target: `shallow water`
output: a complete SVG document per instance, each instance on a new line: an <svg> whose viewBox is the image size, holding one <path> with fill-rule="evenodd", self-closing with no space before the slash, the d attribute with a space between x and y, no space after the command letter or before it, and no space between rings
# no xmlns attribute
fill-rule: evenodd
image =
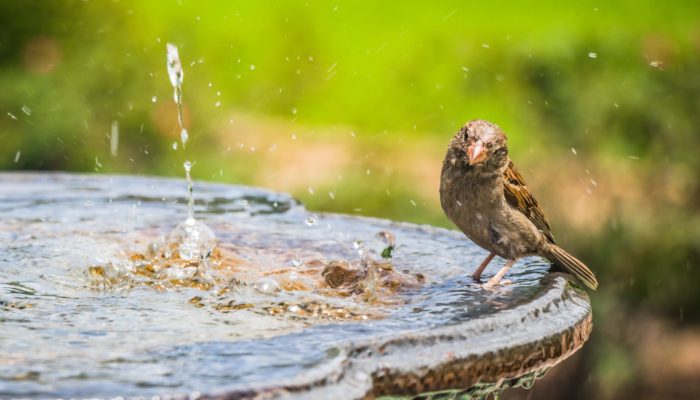
<svg viewBox="0 0 700 400"><path fill-rule="evenodd" d="M182 180L146 178L66 175L0 174L0 397L76 397L141 396L223 391L289 380L338 359L341 343L431 329L502 312L527 302L541 294L540 279L547 273L548 265L535 258L518 263L506 277L514 283L488 292L469 279L469 274L487 254L454 231L374 219L328 214L311 214L288 196L252 188L211 184L195 185L196 217L207 224L218 237L221 250L235 260L236 267L227 273L228 283L205 290L181 285L159 286L134 280L132 254L145 253L149 245L160 240L186 217L187 197ZM379 301L369 302L361 294L336 293L303 275L337 259L357 263L361 259L353 241L363 241L368 250L376 233L388 230L397 237L392 265L396 272L411 277L422 274L426 281L380 296ZM115 281L102 286L89 271L96 266L113 269ZM307 312L310 305L348 312L341 314ZM486 271L485 278L495 273L504 260L496 260ZM289 279L302 281L300 286L283 286ZM281 281L281 290L268 289Z"/></svg>

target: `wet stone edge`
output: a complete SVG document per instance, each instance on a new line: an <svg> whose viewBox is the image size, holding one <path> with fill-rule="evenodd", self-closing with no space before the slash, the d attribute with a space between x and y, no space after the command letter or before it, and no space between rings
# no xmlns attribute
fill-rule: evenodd
<svg viewBox="0 0 700 400"><path fill-rule="evenodd" d="M469 348L470 323L479 321L466 321L416 335L386 337L381 343L352 343L345 346L334 360L292 381L277 382L265 387L234 390L217 394L202 395L198 398L236 400L242 399L309 398L323 398L342 386L346 399L372 399L382 396L415 396L423 393L454 389L465 390L480 384L495 383L520 377L541 370L550 368L567 358L583 346L592 331L592 313L587 293L573 286L559 273L543 278L543 294L528 304L505 312L512 313L519 309L526 312L521 316L504 321L503 325L481 333L497 335L516 326L540 322L547 324L546 319L565 315L568 323L534 341L516 344L503 343L503 347L493 351ZM439 354L450 348L454 348L454 356L421 360L418 353L414 359L398 365L393 358L411 347Z"/></svg>

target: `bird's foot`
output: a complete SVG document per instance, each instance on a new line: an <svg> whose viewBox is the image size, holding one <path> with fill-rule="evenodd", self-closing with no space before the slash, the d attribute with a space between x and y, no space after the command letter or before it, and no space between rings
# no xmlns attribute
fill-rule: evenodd
<svg viewBox="0 0 700 400"><path fill-rule="evenodd" d="M507 286L512 284L512 280L506 279L498 280L490 279L489 281L482 285L481 284L482 288L487 289L492 289L498 286Z"/></svg>
<svg viewBox="0 0 700 400"><path fill-rule="evenodd" d="M499 284L497 283L493 283L490 281L487 282L481 285L482 288L488 290L492 289Z"/></svg>
<svg viewBox="0 0 700 400"><path fill-rule="evenodd" d="M497 285L503 282L504 284L506 283L503 279L505 275L515 262L516 260L513 259L506 262L506 263L487 283L482 286L483 288L488 289L492 288Z"/></svg>

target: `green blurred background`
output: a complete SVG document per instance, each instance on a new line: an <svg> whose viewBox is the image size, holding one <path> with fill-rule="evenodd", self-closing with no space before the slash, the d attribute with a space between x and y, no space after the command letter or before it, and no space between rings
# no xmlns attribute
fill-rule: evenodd
<svg viewBox="0 0 700 400"><path fill-rule="evenodd" d="M311 209L367 215L452 227L439 208L438 181L441 160L451 135L467 120L480 117L497 123L509 134L511 154L547 213L560 242L592 267L602 285L593 295L595 333L583 350L552 371L529 392L508 391L504 398L633 399L697 398L700 388L700 71L700 1L540 2L475 2L277 1L273 2L193 1L0 1L0 168L6 170L60 170L103 173L182 176L185 157L195 162L193 173L196 179L256 185L293 193ZM185 121L191 137L187 149L172 150L180 135L165 65L165 43L179 46L184 69ZM117 156L110 155L110 127L117 120L120 136Z"/></svg>

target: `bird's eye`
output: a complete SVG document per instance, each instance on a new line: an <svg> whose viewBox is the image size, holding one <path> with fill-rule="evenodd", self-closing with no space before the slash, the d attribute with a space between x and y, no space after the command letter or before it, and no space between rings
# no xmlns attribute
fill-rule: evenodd
<svg viewBox="0 0 700 400"><path fill-rule="evenodd" d="M487 149L491 149L492 148L492 144L491 142L487 142L486 145Z"/></svg>

